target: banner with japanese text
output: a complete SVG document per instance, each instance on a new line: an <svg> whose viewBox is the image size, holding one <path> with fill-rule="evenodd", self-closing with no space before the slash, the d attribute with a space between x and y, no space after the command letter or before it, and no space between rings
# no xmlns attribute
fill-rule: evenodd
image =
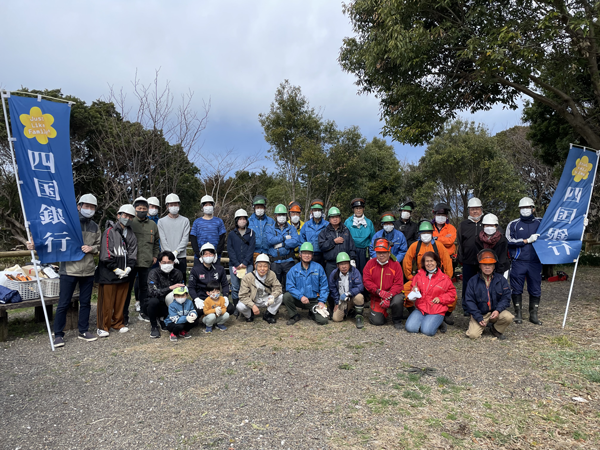
<svg viewBox="0 0 600 450"><path fill-rule="evenodd" d="M8 99L15 154L17 162L24 206L37 253L41 262L46 263L81 260L84 255L81 249L83 242L79 217L74 190L69 136L70 106L66 104L11 95Z"/></svg>
<svg viewBox="0 0 600 450"><path fill-rule="evenodd" d="M539 238L533 245L540 259L543 264L564 264L576 262L582 247L582 236L584 229L584 222L593 188L594 176L597 169L598 157L596 152L573 145L570 150L560 181L538 230Z"/></svg>

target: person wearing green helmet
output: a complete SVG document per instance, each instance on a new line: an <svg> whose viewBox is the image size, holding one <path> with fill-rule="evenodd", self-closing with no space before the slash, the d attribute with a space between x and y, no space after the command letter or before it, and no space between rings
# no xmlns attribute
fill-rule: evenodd
<svg viewBox="0 0 600 450"><path fill-rule="evenodd" d="M362 293L364 289L361 273L356 267L352 267L350 256L345 252L340 252L336 257L337 268L330 275L328 280L329 286L330 298L335 304L332 316L334 322L341 322L347 316L353 313L356 315L356 327L360 329L364 326L363 316L364 302L364 297Z"/></svg>
<svg viewBox="0 0 600 450"><path fill-rule="evenodd" d="M299 240L298 233L295 227L287 222L287 209L282 203L275 207L274 213L276 221L274 225L268 225L266 228L266 236L269 247L267 253L271 259L271 269L276 275L283 288L283 292L286 292L286 276L288 272L295 264L294 255L294 250L299 244Z"/></svg>
<svg viewBox="0 0 600 450"><path fill-rule="evenodd" d="M396 221L394 225L396 229L403 233L406 239L408 247L418 240L418 224L410 219L411 218L415 205L413 201L408 201L401 205L400 212L400 219Z"/></svg>
<svg viewBox="0 0 600 450"><path fill-rule="evenodd" d="M314 247L313 261L321 265L325 270L325 261L321 250L319 247L318 237L321 231L325 229L329 223L328 221L323 218L323 201L319 199L315 199L310 203L311 219L302 226L300 233L300 242L310 242Z"/></svg>
<svg viewBox="0 0 600 450"><path fill-rule="evenodd" d="M356 251L355 244L349 229L342 223L340 210L336 207L331 207L328 212L329 223L325 229L320 232L319 237L319 248L323 251L323 255L325 260L325 271L328 277L336 268L336 260L337 256L340 252L344 252L348 253L351 259L351 264L356 267Z"/></svg>
<svg viewBox="0 0 600 450"><path fill-rule="evenodd" d="M349 229L355 243L357 259L356 261L357 267L361 274L369 258L368 249L372 238L376 232L372 221L365 216L364 212L366 203L364 199L360 198L355 198L351 201L350 205L353 211L353 215L348 218L344 223L347 228Z"/></svg>
<svg viewBox="0 0 600 450"><path fill-rule="evenodd" d="M312 260L314 247L310 242L304 242L300 248L300 255L301 261L292 267L287 274L287 279L286 283L288 291L283 296L283 302L287 309L289 318L286 324L293 325L301 319L296 308L309 309L309 317L320 325L326 325L328 322L329 312L326 304L329 294L328 282L323 268Z"/></svg>
<svg viewBox="0 0 600 450"><path fill-rule="evenodd" d="M395 218L392 212L385 212L381 215L380 222L383 229L374 234L371 243L369 247L370 257L375 259L376 253L374 250L374 245L377 239L382 238L386 239L391 244L391 252L396 261L398 261L401 265L408 248L408 246L404 235L394 227Z"/></svg>

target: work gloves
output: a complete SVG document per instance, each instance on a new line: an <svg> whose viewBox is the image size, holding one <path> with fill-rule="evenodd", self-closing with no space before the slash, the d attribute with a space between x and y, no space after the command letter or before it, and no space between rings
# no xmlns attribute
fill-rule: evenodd
<svg viewBox="0 0 600 450"><path fill-rule="evenodd" d="M198 311L199 310L203 310L204 305L204 301L199 298L196 298L194 301L195 305Z"/></svg>

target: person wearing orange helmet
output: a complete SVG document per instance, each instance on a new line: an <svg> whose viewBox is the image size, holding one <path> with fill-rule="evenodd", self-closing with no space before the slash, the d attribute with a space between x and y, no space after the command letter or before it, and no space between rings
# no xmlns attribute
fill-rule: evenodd
<svg viewBox="0 0 600 450"><path fill-rule="evenodd" d="M295 227L300 236L301 229L304 224L305 223L301 220L301 216L302 210L300 205L297 201L293 201L289 203L288 208L290 219L288 222Z"/></svg>

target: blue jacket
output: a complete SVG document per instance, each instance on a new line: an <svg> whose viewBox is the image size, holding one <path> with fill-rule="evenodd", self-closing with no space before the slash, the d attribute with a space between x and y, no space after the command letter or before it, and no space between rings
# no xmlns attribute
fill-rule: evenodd
<svg viewBox="0 0 600 450"><path fill-rule="evenodd" d="M354 241L355 245L357 249L363 249L369 247L372 238L375 233L375 229L373 224L371 220L365 217L365 219L367 226L362 226L358 228L353 225L354 221L354 214L344 221L345 226L349 229Z"/></svg>
<svg viewBox="0 0 600 450"><path fill-rule="evenodd" d="M165 324L173 323L177 324L181 324L186 322L186 318L190 312L195 312L197 316L197 314L192 301L188 298L185 303L181 304L174 300L168 307L168 315L165 319Z"/></svg>
<svg viewBox="0 0 600 450"><path fill-rule="evenodd" d="M248 222L249 222L248 227L252 229L256 233L255 240L256 241L255 248L255 253L267 253L269 246L267 241L265 229L267 225L275 225L274 219L265 215L260 218L253 214L249 217Z"/></svg>
<svg viewBox="0 0 600 450"><path fill-rule="evenodd" d="M478 322L483 321L483 315L489 312L498 311L499 313L509 308L511 300L511 290L507 281L502 274L493 271L489 289L488 289L481 273L471 278L467 285L464 301L464 305L467 312Z"/></svg>
<svg viewBox="0 0 600 450"><path fill-rule="evenodd" d="M294 261L294 250L299 244L299 239L296 227L286 222L283 228L280 228L278 224L268 225L266 228L266 236L268 244L268 249L267 253L271 257L273 262L277 262ZM274 246L281 244L281 246L277 248ZM289 239L285 238L290 235Z"/></svg>
<svg viewBox="0 0 600 450"><path fill-rule="evenodd" d="M227 245L228 255L230 259L229 267L238 267L241 263L248 267L252 265L255 249L256 233L249 228L246 228L244 238L241 237L237 229L230 231L228 235Z"/></svg>
<svg viewBox="0 0 600 450"><path fill-rule="evenodd" d="M319 246L318 237L321 231L326 228L329 222L323 218L318 224L312 219L306 222L303 226L301 230L300 237L300 243L309 242L313 245L314 253L321 253Z"/></svg>
<svg viewBox="0 0 600 450"><path fill-rule="evenodd" d="M542 219L542 218L532 216L525 218L523 217L516 219L509 223L505 233L508 243L508 247L511 259L518 259L524 261L533 261L538 262L540 261L532 243L525 244L522 242L533 234L536 234Z"/></svg>
<svg viewBox="0 0 600 450"><path fill-rule="evenodd" d="M301 262L296 264L288 271L286 281L286 289L295 299L299 300L304 296L310 299L318 299L319 302L326 302L329 294L328 281L324 270L320 264L311 261L308 269L304 269Z"/></svg>
<svg viewBox="0 0 600 450"><path fill-rule="evenodd" d="M400 263L402 263L404 257L408 250L408 247L406 239L404 235L401 231L394 229L391 233L386 233L385 230L381 230L374 234L369 247L369 251L371 258L376 258L376 253L374 250L374 244L376 240L380 238L384 238L388 240L392 245L391 253L395 256L396 260Z"/></svg>
<svg viewBox="0 0 600 450"><path fill-rule="evenodd" d="M349 288L350 296L353 297L360 293L364 290L362 279L360 272L357 268L350 266L349 279ZM329 288L330 296L334 301L336 305L339 304L340 297L338 284L339 278L339 269L335 269L329 276Z"/></svg>
<svg viewBox="0 0 600 450"><path fill-rule="evenodd" d="M147 215L148 219L153 221L153 222L157 224L159 219L160 219L160 216L158 215L153 216Z"/></svg>

